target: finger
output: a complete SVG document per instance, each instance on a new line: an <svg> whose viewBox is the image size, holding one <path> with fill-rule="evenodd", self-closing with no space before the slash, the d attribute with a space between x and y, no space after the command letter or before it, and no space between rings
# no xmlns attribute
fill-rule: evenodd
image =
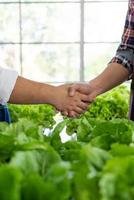
<svg viewBox="0 0 134 200"><path fill-rule="evenodd" d="M62 111L61 114L65 116L68 116L68 112L66 111Z"/></svg>
<svg viewBox="0 0 134 200"><path fill-rule="evenodd" d="M60 112L60 110L56 109L55 110L56 114Z"/></svg>
<svg viewBox="0 0 134 200"><path fill-rule="evenodd" d="M69 86L68 91L69 96L74 96L76 91L80 90L79 89L79 84L71 84L73 85Z"/></svg>
<svg viewBox="0 0 134 200"><path fill-rule="evenodd" d="M81 101L79 105L80 108L85 111L88 109L89 105L89 103L83 102Z"/></svg>
<svg viewBox="0 0 134 200"><path fill-rule="evenodd" d="M80 94L80 96L81 100L87 102L91 103L96 99L97 93L95 92L93 92L88 95Z"/></svg>
<svg viewBox="0 0 134 200"><path fill-rule="evenodd" d="M74 110L77 114L81 114L85 112L85 110L77 106L78 107L74 108Z"/></svg>
<svg viewBox="0 0 134 200"><path fill-rule="evenodd" d="M78 107L76 107L73 111L69 111L68 113L68 117L72 117L73 118L81 116L79 115L85 113L88 109L90 106L89 104L88 107L86 109L82 109Z"/></svg>
<svg viewBox="0 0 134 200"><path fill-rule="evenodd" d="M79 116L79 114L77 112L73 111L69 111L68 116L69 117L74 118Z"/></svg>
<svg viewBox="0 0 134 200"><path fill-rule="evenodd" d="M79 94L81 100L85 102L91 103L92 102L90 96L90 95Z"/></svg>

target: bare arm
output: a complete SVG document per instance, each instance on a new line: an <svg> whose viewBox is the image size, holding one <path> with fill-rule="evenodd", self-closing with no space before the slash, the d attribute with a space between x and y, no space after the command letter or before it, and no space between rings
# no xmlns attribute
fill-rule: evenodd
<svg viewBox="0 0 134 200"><path fill-rule="evenodd" d="M98 76L89 82L89 87L93 88L93 90L95 90L97 95L101 94L117 86L127 80L128 78L129 73L127 69L123 66L120 64L116 63L112 63L110 64L109 64L105 70Z"/></svg>
<svg viewBox="0 0 134 200"><path fill-rule="evenodd" d="M50 99L54 97L53 96L55 92L55 88L56 87L45 84L30 80L19 76L17 79L16 83L9 100L10 103L23 104L27 104L44 103L52 103Z"/></svg>
<svg viewBox="0 0 134 200"><path fill-rule="evenodd" d="M76 92L76 93L73 97L69 97L68 94L68 89L69 85L52 86L52 85L45 84L30 80L19 76L17 79L16 83L10 97L9 101L10 103L23 104L40 104L47 103L52 105L56 107L56 109L60 111L64 111L69 112L69 111L73 111L77 114L75 116L79 115L80 113L84 112L88 105L85 103L83 102L87 101L87 95Z"/></svg>
<svg viewBox="0 0 134 200"><path fill-rule="evenodd" d="M69 95L72 96L74 95L76 91L79 91L81 93L87 94L89 98L88 97L88 101L89 103L93 101L96 97L97 96L117 86L127 80L129 75L129 71L123 66L121 64L115 63L110 63L103 72L95 78L90 81L90 82L86 84L76 83L78 84L73 84L69 89Z"/></svg>

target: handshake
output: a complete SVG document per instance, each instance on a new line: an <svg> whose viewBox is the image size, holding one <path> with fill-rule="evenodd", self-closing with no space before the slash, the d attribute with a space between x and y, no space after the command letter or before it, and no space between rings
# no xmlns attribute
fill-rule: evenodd
<svg viewBox="0 0 134 200"><path fill-rule="evenodd" d="M81 114L85 112L90 104L94 101L97 95L98 95L97 90L94 89L90 83L78 83L74 84L68 84L62 85L55 87L55 92L53 100L53 104L56 108L57 110L61 112L62 115L70 117L77 117Z"/></svg>

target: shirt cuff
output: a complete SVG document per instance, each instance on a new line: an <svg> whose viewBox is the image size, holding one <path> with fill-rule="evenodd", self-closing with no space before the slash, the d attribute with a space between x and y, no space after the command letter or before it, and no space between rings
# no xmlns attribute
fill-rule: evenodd
<svg viewBox="0 0 134 200"><path fill-rule="evenodd" d="M15 85L16 81L18 77L18 72L17 72L13 70L8 69L0 68L0 104L4 105L5 104L8 102L11 94Z"/></svg>
<svg viewBox="0 0 134 200"><path fill-rule="evenodd" d="M113 58L112 59L109 63L117 63L122 65L127 69L129 73L128 80L132 79L133 71L133 64L129 63L131 62L123 56L119 55L117 55Z"/></svg>
<svg viewBox="0 0 134 200"><path fill-rule="evenodd" d="M120 44L116 52L116 54L114 58L110 61L110 63L114 63L115 62L121 64L123 66L127 69L129 74L128 79L129 80L131 79L133 75L134 63L134 51L130 46L126 45L124 45Z"/></svg>

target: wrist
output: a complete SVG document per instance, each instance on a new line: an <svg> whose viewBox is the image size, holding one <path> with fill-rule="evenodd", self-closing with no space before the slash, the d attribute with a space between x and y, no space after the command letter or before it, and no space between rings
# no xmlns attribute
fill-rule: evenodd
<svg viewBox="0 0 134 200"><path fill-rule="evenodd" d="M103 85L102 82L96 79L94 79L88 82L89 86L89 90L90 89L96 93L96 97L97 96L103 93L104 91Z"/></svg>
<svg viewBox="0 0 134 200"><path fill-rule="evenodd" d="M56 90L56 86L49 85L45 84L43 84L43 87L41 89L41 93L43 96L43 103L46 102L44 103L50 104L54 106L55 106L54 99L55 101Z"/></svg>
<svg viewBox="0 0 134 200"><path fill-rule="evenodd" d="M127 76L128 76L128 72L127 71L122 65L116 63L113 63L109 64L105 70L99 75L94 79L89 82L92 88L93 87L95 89L98 95L108 91L113 88L117 86L126 80Z"/></svg>

